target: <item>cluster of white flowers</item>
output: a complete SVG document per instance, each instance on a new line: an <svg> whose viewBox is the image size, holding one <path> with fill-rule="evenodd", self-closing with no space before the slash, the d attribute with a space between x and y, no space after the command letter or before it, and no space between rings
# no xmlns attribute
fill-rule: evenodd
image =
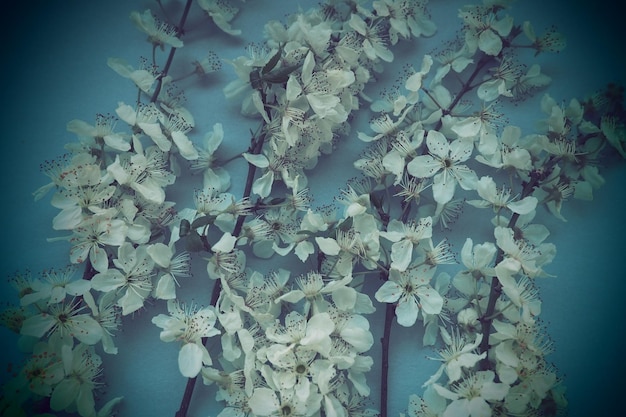
<svg viewBox="0 0 626 417"><path fill-rule="evenodd" d="M260 126L241 155L249 167L242 197L230 193L231 176L215 153L226 136L223 124L215 122L200 145L188 137L196 123L168 72L175 49L183 48L183 23L192 2L188 0L179 28L159 20L153 11L133 12L130 17L152 45L154 61L137 69L121 59L109 58L108 65L138 89L138 103L119 103L113 116L97 115L94 125L77 119L67 125L80 141L67 145L68 155L42 165L51 182L34 193L37 200L53 190L52 205L60 210L51 225L71 243L68 268L43 272L40 279L23 272L12 279L21 305L2 313L2 323L21 335L20 347L31 355L15 378L4 386L0 409L11 415L26 415L33 403L46 402L52 412L76 412L83 417L110 416L121 397L97 405L93 395L104 383L98 350L116 355L115 334L123 321L155 299L166 301L168 313L153 317L163 342L179 342L178 366L182 375L216 387L216 399L224 405L220 416L372 416L379 414L363 400L373 395L365 375L378 363L368 353L374 343L368 315L387 303L386 331L395 319L401 327L424 326L423 345L432 347L441 366L408 401L407 414L414 416L550 415L566 406L560 376L544 357L553 349L538 318L542 306L534 283L557 253L546 227L534 221L540 205L562 220L561 206L569 197L592 200L592 191L603 183L598 164L603 151L615 149L624 156L624 114L606 95L562 105L546 94L540 104L546 115L540 131L524 135L517 126L500 126L494 105L499 99L518 101L551 81L535 63L528 70L514 59L515 48L530 48L536 52L558 52L566 43L555 30L537 38L530 23L517 24L506 12L507 1L488 1L459 10L463 34L457 48L424 56L418 69L411 68L395 91L372 103L364 90L393 59L395 44L437 32L422 0L328 1L320 7L265 24L266 41L249 47L249 54L229 61L238 77L223 88L227 98L241 100L241 115L258 119ZM312 209L307 185L320 157L333 152L337 141L350 135L352 119L366 101L374 113L369 132L354 133L369 147L352 161L362 175L341 186L336 205ZM483 227L493 228L492 240L476 244L468 236L460 253L461 266L452 277L444 268L458 262L449 242L437 232L450 227L464 205L494 210ZM183 302L176 292L191 276L191 257L204 258L213 298L207 307ZM194 207L178 208L166 192L182 173L183 161L203 177L193 196ZM224 34L240 35L230 24L240 10L223 0L197 0L197 5ZM194 74L201 76L220 68L212 54L194 63ZM156 49L172 48L165 66L157 64ZM271 270L258 268L249 259L271 259ZM298 272L278 266L283 259L302 266ZM371 295L361 290L366 280L378 282ZM82 277L77 276L77 265L86 265Z"/></svg>

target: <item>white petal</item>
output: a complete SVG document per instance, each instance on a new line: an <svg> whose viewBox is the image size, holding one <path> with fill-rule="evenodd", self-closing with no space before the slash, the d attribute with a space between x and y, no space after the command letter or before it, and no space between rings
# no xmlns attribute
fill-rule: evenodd
<svg viewBox="0 0 626 417"><path fill-rule="evenodd" d="M415 92L419 90L421 87L424 74L417 72L409 77L406 81L405 83L405 87L407 90Z"/></svg>
<svg viewBox="0 0 626 417"><path fill-rule="evenodd" d="M421 155L416 157L407 164L407 169L408 173L415 177L422 178L426 178L431 177L437 173L442 167L442 163L438 160L429 155Z"/></svg>
<svg viewBox="0 0 626 417"><path fill-rule="evenodd" d="M489 202L494 203L497 193L497 188L495 182L492 177L486 176L482 176L476 185L476 190L481 197Z"/></svg>
<svg viewBox="0 0 626 417"><path fill-rule="evenodd" d="M261 154L257 154L243 153L242 156L251 164L259 168L267 168L269 165L269 161L267 157L265 155Z"/></svg>
<svg viewBox="0 0 626 417"><path fill-rule="evenodd" d="M335 107L340 103L340 98L336 96L329 94L308 94L306 97L311 107L316 114L321 118L332 115L336 113Z"/></svg>
<svg viewBox="0 0 626 417"><path fill-rule="evenodd" d="M312 51L309 51L306 56L303 63L301 71L301 78L304 85L308 85L312 79L312 75L314 68L316 64L314 55Z"/></svg>
<svg viewBox="0 0 626 417"><path fill-rule="evenodd" d="M229 233L224 233L217 243L215 243L212 248L213 251L223 252L227 253L233 251L234 247L238 237L233 236Z"/></svg>
<svg viewBox="0 0 626 417"><path fill-rule="evenodd" d="M465 190L471 190L475 189L478 181L478 178L475 172L465 165L455 165L451 170L451 171L459 185Z"/></svg>
<svg viewBox="0 0 626 417"><path fill-rule="evenodd" d="M340 333L341 338L347 342L355 348L359 352L366 352L372 347L373 343L373 337L372 333L368 330L363 328L356 327L352 327L346 326Z"/></svg>
<svg viewBox="0 0 626 417"><path fill-rule="evenodd" d="M486 102L493 101L501 95L507 95L507 91L504 80L496 79L483 82L477 89L477 94L478 98Z"/></svg>
<svg viewBox="0 0 626 417"><path fill-rule="evenodd" d="M120 184L127 184L130 178L130 174L122 167L119 155L116 155L115 161L107 167L107 172L112 175L115 180Z"/></svg>
<svg viewBox="0 0 626 417"><path fill-rule="evenodd" d="M471 238L466 238L466 240L463 247L462 246L461 254L461 258L462 262L467 268L471 268L473 265L473 257L472 252L473 246L473 242Z"/></svg>
<svg viewBox="0 0 626 417"><path fill-rule="evenodd" d="M306 346L319 352L324 355L328 355L329 352L332 345L332 342L329 336L334 330L335 325L328 313L318 313L310 318L307 323L305 336L300 341L301 345Z"/></svg>
<svg viewBox="0 0 626 417"><path fill-rule="evenodd" d="M253 184L253 192L263 198L267 197L270 194L274 180L274 171L268 170L264 175L256 179Z"/></svg>
<svg viewBox="0 0 626 417"><path fill-rule="evenodd" d="M147 135L148 135L163 152L168 152L171 148L171 143L167 137L162 133L161 127L159 123L153 123L139 122L138 125L143 131Z"/></svg>
<svg viewBox="0 0 626 417"><path fill-rule="evenodd" d="M515 278L512 276L516 274L521 270L521 263L515 259L507 257L498 264L495 268L496 274L500 282L504 288L510 288L515 287L516 283Z"/></svg>
<svg viewBox="0 0 626 417"><path fill-rule="evenodd" d="M67 123L66 128L68 131L76 134L79 136L96 136L96 131L95 127L81 120L75 119Z"/></svg>
<svg viewBox="0 0 626 417"><path fill-rule="evenodd" d="M398 152L391 151L391 152L384 156L382 162L384 167L399 178L401 178L404 171L405 163L405 158Z"/></svg>
<svg viewBox="0 0 626 417"><path fill-rule="evenodd" d="M538 201L536 197L532 196L528 196L523 199L519 201L507 204L507 206L512 212L520 214L527 214L533 211L537 207Z"/></svg>
<svg viewBox="0 0 626 417"><path fill-rule="evenodd" d="M188 378L196 377L199 374L202 367L202 363L203 351L196 343L188 343L183 346L179 352L178 361L179 369L182 375Z"/></svg>
<svg viewBox="0 0 626 417"><path fill-rule="evenodd" d="M156 264L164 268L168 268L170 264L173 253L170 247L164 244L159 242L148 246L146 251L151 257Z"/></svg>
<svg viewBox="0 0 626 417"><path fill-rule="evenodd" d="M63 380L55 387L50 399L50 407L55 411L61 411L68 407L75 400L80 387L78 380L75 378L68 378Z"/></svg>
<svg viewBox="0 0 626 417"><path fill-rule="evenodd" d="M275 392L271 389L262 387L263 388L256 388L247 403L253 414L260 416L268 416L274 414L280 410L280 404Z"/></svg>
<svg viewBox="0 0 626 417"><path fill-rule="evenodd" d="M345 311L351 311L355 307L357 300L357 293L355 289L350 287L341 287L332 291L332 298L333 302L338 309Z"/></svg>
<svg viewBox="0 0 626 417"><path fill-rule="evenodd" d="M474 147L473 141L469 139L457 139L449 144L449 157L455 162L462 162L467 160L471 155L473 151Z"/></svg>
<svg viewBox="0 0 626 417"><path fill-rule="evenodd" d="M165 200L165 192L156 182L152 181L145 181L141 184L135 182L131 184L131 188L138 192L145 198L149 201L158 205L162 204Z"/></svg>
<svg viewBox="0 0 626 417"><path fill-rule="evenodd" d="M302 262L305 262L311 254L315 253L315 249L313 244L311 242L307 241L302 241L297 244L295 248L294 252Z"/></svg>
<svg viewBox="0 0 626 417"><path fill-rule="evenodd" d="M492 417L492 409L482 396L478 396L469 400L467 407L465 408L469 413L473 417Z"/></svg>
<svg viewBox="0 0 626 417"><path fill-rule="evenodd" d="M439 314L443 306L443 299L439 293L435 289L431 287L421 287L419 291L419 297L422 308L425 313L430 314Z"/></svg>
<svg viewBox="0 0 626 417"><path fill-rule="evenodd" d="M119 102L117 107L115 111L118 116L125 122L130 126L134 126L136 122L136 117L137 113L133 107L122 102Z"/></svg>
<svg viewBox="0 0 626 417"><path fill-rule="evenodd" d="M116 150L124 152L129 151L131 147L129 142L122 135L116 134L111 134L109 135L105 135L103 139L106 145Z"/></svg>
<svg viewBox="0 0 626 417"><path fill-rule="evenodd" d="M418 304L414 297L410 296L400 301L396 308L396 313L398 324L405 327L410 327L416 322L419 310Z"/></svg>
<svg viewBox="0 0 626 417"><path fill-rule="evenodd" d="M93 392L91 387L85 384L80 387L76 400L77 409L80 416L90 416L95 415L95 402Z"/></svg>
<svg viewBox="0 0 626 417"><path fill-rule="evenodd" d="M454 178L445 171L440 173L435 176L432 188L433 192L433 196L436 202L440 204L444 204L450 201L454 197L454 193L456 188L456 182Z"/></svg>
<svg viewBox="0 0 626 417"><path fill-rule="evenodd" d="M97 321L90 316L86 315L79 315L69 319L66 323L66 325L71 327L74 337L85 344L92 345L100 341L102 337L103 329Z"/></svg>
<svg viewBox="0 0 626 417"><path fill-rule="evenodd" d="M73 230L76 226L82 222L83 218L82 213L82 208L77 205L70 208L64 209L55 216L53 220L53 230Z"/></svg>
<svg viewBox="0 0 626 417"><path fill-rule="evenodd" d="M39 314L25 319L22 325L20 332L23 335L31 336L41 338L47 331L51 329L55 322L54 318L47 314Z"/></svg>
<svg viewBox="0 0 626 417"><path fill-rule="evenodd" d="M428 148L431 153L441 158L447 158L449 151L449 143L447 139L441 132L434 130L429 130L426 139Z"/></svg>
<svg viewBox="0 0 626 417"><path fill-rule="evenodd" d="M413 244L408 238L392 244L391 260L392 259L391 267L401 272L406 271L411 261L413 252Z"/></svg>
<svg viewBox="0 0 626 417"><path fill-rule="evenodd" d="M502 41L500 37L492 30L483 30L478 39L478 47L484 52L488 55L494 56L499 54L502 49Z"/></svg>
<svg viewBox="0 0 626 417"><path fill-rule="evenodd" d="M187 160L196 160L199 156L197 151L193 144L184 133L176 131L171 133L172 139L178 148L181 155Z"/></svg>
<svg viewBox="0 0 626 417"><path fill-rule="evenodd" d="M334 256L339 254L341 249L335 239L329 238L320 237L316 237L315 240L321 251L325 254L330 256Z"/></svg>
<svg viewBox="0 0 626 417"><path fill-rule="evenodd" d="M128 78L130 78L141 90L145 92L149 92L156 79L149 71L145 70L135 70L130 73Z"/></svg>
<svg viewBox="0 0 626 417"><path fill-rule="evenodd" d="M302 88L298 82L296 77L292 75L288 79L286 87L286 97L287 101L294 101L302 92Z"/></svg>
<svg viewBox="0 0 626 417"><path fill-rule="evenodd" d="M481 388L481 397L487 400L492 401L501 401L508 394L509 388L508 384L491 382L485 382ZM548 389L552 387L551 383Z"/></svg>
<svg viewBox="0 0 626 417"><path fill-rule="evenodd" d="M89 253L89 258L91 263L95 270L99 272L103 272L107 270L108 266L108 257L107 253L103 248L97 247L92 247ZM84 259L79 262L85 261Z"/></svg>
<svg viewBox="0 0 626 417"><path fill-rule="evenodd" d="M469 117L455 123L451 126L451 130L456 133L460 137L467 138L471 138L475 137L479 134L482 124L478 117Z"/></svg>
<svg viewBox="0 0 626 417"><path fill-rule="evenodd" d="M364 20L358 15L352 12L351 17L349 23L350 27L362 35L365 36L367 32L367 26Z"/></svg>
<svg viewBox="0 0 626 417"><path fill-rule="evenodd" d="M165 300L176 299L176 287L174 279L171 274L168 273L161 276L157 282L154 294L155 298Z"/></svg>
<svg viewBox="0 0 626 417"><path fill-rule="evenodd" d="M110 270L106 270L105 272L96 274L91 280L92 284L92 288L98 291L107 292L114 290L120 287L125 284L125 279L120 271L116 269L112 269Z"/></svg>
<svg viewBox="0 0 626 417"><path fill-rule="evenodd" d="M396 283L392 281L387 281L376 291L375 296L376 300L380 302L393 303L397 301L402 294L402 288Z"/></svg>
<svg viewBox="0 0 626 417"><path fill-rule="evenodd" d="M149 294L141 295L135 291L131 290L127 290L118 302L118 305L122 307L122 315L127 315L132 313L143 307L144 297Z"/></svg>
<svg viewBox="0 0 626 417"><path fill-rule="evenodd" d="M130 75L133 70L132 66L129 65L124 59L111 57L107 61L107 65L117 73L122 76L126 78L130 77Z"/></svg>
<svg viewBox="0 0 626 417"><path fill-rule="evenodd" d="M513 368L517 367L519 363L519 359L517 355L513 350L511 341L499 343L496 347L495 351L496 355L496 358L504 364Z"/></svg>

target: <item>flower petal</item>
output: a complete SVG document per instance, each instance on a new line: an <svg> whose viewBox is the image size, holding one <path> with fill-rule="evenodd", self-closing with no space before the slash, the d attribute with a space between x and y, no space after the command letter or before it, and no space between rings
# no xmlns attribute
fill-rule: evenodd
<svg viewBox="0 0 626 417"><path fill-rule="evenodd" d="M439 314L442 309L444 300L438 292L432 287L428 286L429 287L420 287L418 294L419 296L421 306L424 312L428 314Z"/></svg>
<svg viewBox="0 0 626 417"><path fill-rule="evenodd" d="M176 131L171 133L172 139L178 148L180 155L187 160L194 160L198 159L199 155L191 140L182 132Z"/></svg>
<svg viewBox="0 0 626 417"><path fill-rule="evenodd" d="M531 212L537 207L538 201L536 197L532 196L528 196L523 199L519 201L507 204L507 206L512 212L520 214L527 214Z"/></svg>
<svg viewBox="0 0 626 417"><path fill-rule="evenodd" d="M392 281L386 281L378 290L375 294L376 300L380 302L393 303L397 301L402 294L402 290L398 284Z"/></svg>
<svg viewBox="0 0 626 417"><path fill-rule="evenodd" d="M268 388L261 387L255 389L247 404L254 415L265 416L273 415L280 410L280 404L277 396L275 392Z"/></svg>
<svg viewBox="0 0 626 417"><path fill-rule="evenodd" d="M75 400L80 387L78 380L74 378L68 378L63 380L55 387L50 399L50 407L55 411L60 411L66 409Z"/></svg>
<svg viewBox="0 0 626 417"><path fill-rule="evenodd" d="M397 242L392 245L391 259L392 259L391 267L400 271L406 271L410 263L412 258L413 248L413 244L409 239L404 239Z"/></svg>
<svg viewBox="0 0 626 417"><path fill-rule="evenodd" d="M93 345L100 341L102 337L103 330L99 323L89 315L78 315L68 319L65 325L71 328L72 334L76 339L88 345Z"/></svg>
<svg viewBox="0 0 626 417"><path fill-rule="evenodd" d="M413 296L409 296L400 301L396 308L396 313L398 324L405 327L410 327L416 322L419 310L417 302Z"/></svg>
<svg viewBox="0 0 626 417"><path fill-rule="evenodd" d="M441 162L429 155L421 155L416 157L407 164L407 170L409 174L415 177L422 178L426 178L431 177L437 173L443 166Z"/></svg>
<svg viewBox="0 0 626 417"><path fill-rule="evenodd" d="M182 375L188 378L196 377L199 374L202 367L202 361L203 353L201 348L195 343L186 343L179 352L178 361L179 369Z"/></svg>
<svg viewBox="0 0 626 417"><path fill-rule="evenodd" d="M499 54L502 49L502 41L501 37L496 34L492 29L484 30L479 36L478 41L478 48L488 55L494 56Z"/></svg>
<svg viewBox="0 0 626 417"><path fill-rule="evenodd" d="M315 240L319 247L321 251L325 254L330 256L334 256L339 254L341 249L336 240L331 238L317 237L316 236Z"/></svg>

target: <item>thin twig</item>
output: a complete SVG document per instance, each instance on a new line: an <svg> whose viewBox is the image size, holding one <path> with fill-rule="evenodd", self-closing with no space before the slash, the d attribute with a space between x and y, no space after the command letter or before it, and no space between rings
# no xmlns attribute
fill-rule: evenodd
<svg viewBox="0 0 626 417"><path fill-rule="evenodd" d="M168 56L167 60L163 69L157 80L157 84L154 91L150 101L154 103L158 99L162 86L163 80L167 75L169 71L171 65L177 48L171 46ZM180 33L183 33L183 29L193 0L187 0L184 10L176 30Z"/></svg>

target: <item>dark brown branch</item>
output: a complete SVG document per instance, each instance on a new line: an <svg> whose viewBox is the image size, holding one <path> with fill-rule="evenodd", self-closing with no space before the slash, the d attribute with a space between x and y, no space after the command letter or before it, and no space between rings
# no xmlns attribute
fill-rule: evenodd
<svg viewBox="0 0 626 417"><path fill-rule="evenodd" d="M489 335L491 331L491 327L494 317L496 303L502 292L502 287L497 275L491 278L491 287L486 311L479 320L481 323L481 329L483 337L478 348L480 353L486 352L490 349L489 340ZM547 178L558 161L554 156L549 158L540 170L536 170L532 172L529 181L525 183L520 198L521 199L531 195L544 179ZM493 367L487 356L478 364L482 370L488 370ZM519 214L514 212L507 226L511 229L515 229ZM498 248L495 264L502 262L504 255L502 249Z"/></svg>
<svg viewBox="0 0 626 417"><path fill-rule="evenodd" d="M388 399L388 382L389 360L389 351L391 328L393 323L393 319L395 315L395 305L387 302L386 306L384 326L383 336L381 340L382 347L381 374L380 411L380 417L387 417Z"/></svg>
<svg viewBox="0 0 626 417"><path fill-rule="evenodd" d="M187 383L180 407L174 417L186 417L193 393L197 377L187 379ZM248 163L248 171L243 195L245 199L251 195L256 170L256 166ZM261 133L258 138L252 138L252 142L250 148L251 153L257 154L261 152L264 142L265 134ZM218 278L214 284L211 295L210 304L212 306L216 306L221 290L221 282ZM245 215L239 215L232 233L233 236L237 237L241 232L245 219ZM208 338L203 338L202 343L206 345Z"/></svg>

